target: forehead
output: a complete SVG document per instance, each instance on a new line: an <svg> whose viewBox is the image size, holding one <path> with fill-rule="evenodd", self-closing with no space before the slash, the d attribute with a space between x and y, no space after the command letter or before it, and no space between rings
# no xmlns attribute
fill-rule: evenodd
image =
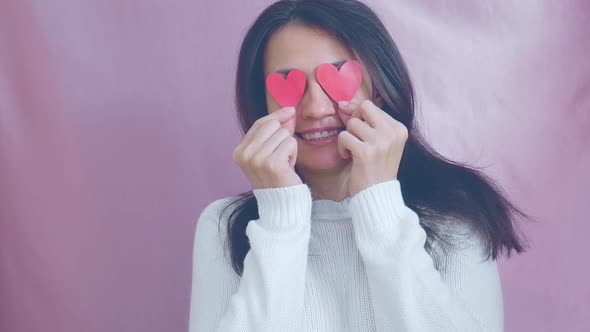
<svg viewBox="0 0 590 332"><path fill-rule="evenodd" d="M292 23L283 27L274 33L269 40L264 58L264 67L265 75L278 70L296 68L308 72L312 72L319 65L325 63L330 63L354 58L353 53L345 45L329 34L321 30L308 27L304 25L296 23Z"/></svg>

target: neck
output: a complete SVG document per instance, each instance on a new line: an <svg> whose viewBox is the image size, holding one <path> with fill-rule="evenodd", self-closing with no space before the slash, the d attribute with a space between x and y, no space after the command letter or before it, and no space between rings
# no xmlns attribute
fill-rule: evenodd
<svg viewBox="0 0 590 332"><path fill-rule="evenodd" d="M312 171L300 170L303 181L309 186L313 200L325 199L339 202L345 199L349 196L348 189L348 183L350 175L350 170L352 163L349 163L341 168L336 170L322 171Z"/></svg>

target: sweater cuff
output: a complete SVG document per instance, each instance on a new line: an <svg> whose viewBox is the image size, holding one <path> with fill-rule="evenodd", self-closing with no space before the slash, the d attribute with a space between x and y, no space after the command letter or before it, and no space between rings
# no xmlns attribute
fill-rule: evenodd
<svg viewBox="0 0 590 332"><path fill-rule="evenodd" d="M406 207L402 197L401 186L399 180L396 179L379 183L366 188L350 198L349 210L354 227L360 239L365 239L374 238L374 234L384 234L389 238L398 236L399 230L399 224L404 215Z"/></svg>
<svg viewBox="0 0 590 332"><path fill-rule="evenodd" d="M256 189L252 190L257 200L260 219L259 223L263 226L268 229L277 231L310 224L311 216L312 199L309 187L305 183L292 186L275 188Z"/></svg>

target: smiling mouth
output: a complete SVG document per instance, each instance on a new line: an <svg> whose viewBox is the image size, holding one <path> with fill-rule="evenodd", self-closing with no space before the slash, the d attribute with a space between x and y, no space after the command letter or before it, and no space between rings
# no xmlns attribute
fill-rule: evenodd
<svg viewBox="0 0 590 332"><path fill-rule="evenodd" d="M328 139L337 135L342 131L345 129L343 128L337 128L339 129L328 130L319 132L303 134L299 133L296 133L297 136L302 139L308 141L319 141L323 140Z"/></svg>

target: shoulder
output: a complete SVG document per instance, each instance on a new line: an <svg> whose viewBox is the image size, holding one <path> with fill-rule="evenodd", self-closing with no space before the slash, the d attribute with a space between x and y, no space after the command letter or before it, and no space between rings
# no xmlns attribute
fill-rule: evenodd
<svg viewBox="0 0 590 332"><path fill-rule="evenodd" d="M218 243L222 243L225 237L227 226L227 220L235 204L234 204L239 197L235 196L228 197L217 199L207 205L201 212L198 218L195 229L195 251L199 246L211 248L212 242Z"/></svg>
<svg viewBox="0 0 590 332"><path fill-rule="evenodd" d="M226 213L236 200L239 197L233 196L222 198L213 201L206 206L202 211L198 219L197 224L202 221L207 220L218 220L222 215Z"/></svg>

